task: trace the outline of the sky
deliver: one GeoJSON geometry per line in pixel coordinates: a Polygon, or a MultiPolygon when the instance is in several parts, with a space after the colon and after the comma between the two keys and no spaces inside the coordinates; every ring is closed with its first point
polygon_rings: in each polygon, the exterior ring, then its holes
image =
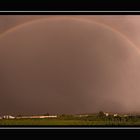
{"type": "Polygon", "coordinates": [[[100,111],[124,113],[139,113],[140,103],[139,101],[140,97],[140,73],[140,38],[140,16],[135,16],[123,15],[119,16],[115,15],[105,16],[98,15],[86,16],[54,16],[44,15],[40,16],[8,15],[1,15],[0,18],[0,95],[0,114],[22,115],[43,114],[49,113],[52,114],[69,114],[92,113],[98,112],[100,111]]]}

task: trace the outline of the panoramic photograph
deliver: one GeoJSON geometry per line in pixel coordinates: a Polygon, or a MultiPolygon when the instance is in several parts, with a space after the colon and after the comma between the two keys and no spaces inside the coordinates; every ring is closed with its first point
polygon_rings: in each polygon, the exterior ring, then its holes
{"type": "Polygon", "coordinates": [[[0,127],[7,126],[82,126],[89,126],[93,127],[98,126],[140,126],[140,15],[0,15],[0,127]]]}

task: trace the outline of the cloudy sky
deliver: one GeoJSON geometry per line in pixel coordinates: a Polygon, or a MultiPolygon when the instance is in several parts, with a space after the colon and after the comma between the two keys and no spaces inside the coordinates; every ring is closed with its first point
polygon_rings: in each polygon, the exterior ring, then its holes
{"type": "Polygon", "coordinates": [[[20,114],[24,115],[31,114],[41,114],[48,113],[52,114],[63,113],[71,114],[76,113],[92,113],[101,111],[134,113],[139,112],[140,104],[140,73],[140,47],[140,16],[111,16],[52,16],[27,16],[19,15],[14,16],[10,15],[2,16],[1,14],[0,19],[0,98],[0,114],[20,114]]]}

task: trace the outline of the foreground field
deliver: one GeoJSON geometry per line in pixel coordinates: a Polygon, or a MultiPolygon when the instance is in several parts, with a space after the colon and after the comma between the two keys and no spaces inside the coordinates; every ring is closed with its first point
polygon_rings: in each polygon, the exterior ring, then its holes
{"type": "Polygon", "coordinates": [[[140,126],[140,120],[138,121],[115,121],[111,120],[113,121],[105,120],[94,120],[96,121],[90,120],[67,120],[51,119],[14,119],[12,120],[0,120],[0,126],[17,126],[15,125],[24,126],[33,126],[31,125],[38,126],[140,126]]]}
{"type": "Polygon", "coordinates": [[[103,112],[99,112],[98,114],[80,115],[57,115],[57,118],[27,118],[17,117],[13,119],[0,119],[0,126],[140,126],[140,115],[116,115],[118,116],[110,115],[106,116],[103,112]]]}

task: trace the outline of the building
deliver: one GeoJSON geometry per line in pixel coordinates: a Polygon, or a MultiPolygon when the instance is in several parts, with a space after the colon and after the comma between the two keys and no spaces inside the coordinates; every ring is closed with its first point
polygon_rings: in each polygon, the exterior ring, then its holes
{"type": "Polygon", "coordinates": [[[16,118],[10,115],[5,115],[1,118],[6,119],[14,119],[16,118]]]}
{"type": "Polygon", "coordinates": [[[16,117],[20,119],[21,118],[26,118],[24,119],[29,118],[43,118],[41,119],[46,118],[57,118],[57,116],[55,115],[50,115],[46,116],[26,116],[16,117]]]}
{"type": "Polygon", "coordinates": [[[40,116],[40,118],[57,118],[57,116],[55,115],[51,115],[47,116],[40,116]]]}
{"type": "Polygon", "coordinates": [[[117,117],[119,115],[117,113],[113,114],[114,113],[110,113],[104,112],[104,115],[107,116],[111,115],[112,116],[117,117]]]}
{"type": "Polygon", "coordinates": [[[50,115],[48,116],[30,116],[30,118],[57,118],[57,116],[55,115],[51,115],[53,116],[50,115]]]}
{"type": "Polygon", "coordinates": [[[116,117],[119,115],[117,114],[115,114],[112,116],[116,117]]]}
{"type": "Polygon", "coordinates": [[[128,115],[124,115],[124,117],[128,117],[128,115]]]}
{"type": "Polygon", "coordinates": [[[109,113],[104,112],[105,117],[106,116],[109,116],[109,113]]]}
{"type": "Polygon", "coordinates": [[[89,115],[77,115],[80,117],[87,117],[89,115]]]}

